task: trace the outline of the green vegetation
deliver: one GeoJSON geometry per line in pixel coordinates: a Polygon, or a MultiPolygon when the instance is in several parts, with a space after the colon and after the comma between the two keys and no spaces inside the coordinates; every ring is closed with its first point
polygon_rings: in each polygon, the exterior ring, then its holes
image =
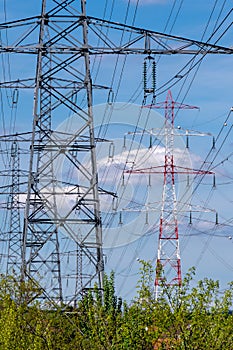
{"type": "Polygon", "coordinates": [[[164,284],[159,300],[155,301],[153,289],[153,270],[150,263],[141,261],[141,272],[137,292],[137,297],[129,304],[123,301],[115,295],[114,274],[112,273],[104,278],[104,301],[102,302],[98,289],[96,288],[83,298],[75,309],[71,308],[59,307],[55,309],[46,308],[36,300],[40,291],[32,285],[20,283],[12,277],[1,277],[0,284],[0,350],[90,350],[122,350],[179,349],[183,350],[222,349],[233,349],[233,334],[232,330],[233,316],[229,311],[232,307],[233,288],[231,283],[228,289],[221,295],[218,282],[209,279],[205,279],[192,288],[190,286],[195,272],[193,268],[184,278],[182,287],[169,287],[164,284]]]}

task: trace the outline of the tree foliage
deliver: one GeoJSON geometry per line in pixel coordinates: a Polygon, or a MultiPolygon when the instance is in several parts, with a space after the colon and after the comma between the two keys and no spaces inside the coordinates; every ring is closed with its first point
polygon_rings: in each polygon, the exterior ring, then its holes
{"type": "Polygon", "coordinates": [[[116,296],[113,271],[109,276],[104,276],[104,294],[102,298],[97,286],[82,298],[76,308],[61,306],[54,308],[46,308],[41,303],[37,301],[40,290],[30,283],[22,283],[12,276],[6,277],[2,276],[0,280],[0,350],[55,350],[63,349],[88,350],[123,350],[178,349],[182,350],[223,349],[233,349],[232,317],[232,283],[225,292],[220,293],[219,283],[210,279],[201,280],[192,288],[191,284],[195,272],[192,268],[184,279],[181,287],[167,286],[165,281],[158,299],[154,299],[153,280],[153,270],[150,262],[141,261],[140,277],[138,282],[136,299],[129,303],[116,296]]]}

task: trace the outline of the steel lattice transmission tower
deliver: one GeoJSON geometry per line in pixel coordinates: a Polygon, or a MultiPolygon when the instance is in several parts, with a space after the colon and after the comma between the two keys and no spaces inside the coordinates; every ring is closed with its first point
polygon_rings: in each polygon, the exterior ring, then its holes
{"type": "MultiPolygon", "coordinates": [[[[83,48],[88,47],[87,38],[87,25],[85,19],[81,23],[76,23],[56,34],[51,30],[49,17],[63,9],[63,4],[59,5],[48,14],[46,10],[46,0],[42,4],[42,12],[40,22],[39,45],[37,61],[36,81],[34,97],[34,107],[33,134],[32,138],[28,190],[25,213],[23,237],[23,266],[22,273],[24,279],[28,277],[39,282],[46,294],[52,299],[62,300],[67,297],[63,295],[62,276],[67,279],[75,276],[67,275],[61,265],[60,246],[58,231],[68,236],[78,245],[79,255],[81,250],[86,259],[86,274],[77,277],[82,278],[81,289],[90,288],[96,280],[101,291],[102,287],[103,273],[102,231],[100,214],[95,151],[95,142],[93,130],[92,95],[89,55],[88,51],[84,50],[82,56],[85,71],[83,75],[71,64],[81,57],[76,53],[69,53],[68,57],[61,52],[53,54],[53,45],[62,45],[62,41],[73,42],[73,46],[77,45],[75,38],[76,28],[81,29],[83,36],[83,48]],[[52,112],[61,108],[62,113],[66,109],[66,116],[71,112],[76,113],[82,122],[80,130],[76,130],[70,135],[63,135],[52,131],[52,112]],[[65,185],[65,179],[59,168],[67,160],[68,166],[72,168],[72,172],[81,173],[84,178],[84,186],[73,184],[65,185]],[[87,107],[87,112],[77,113],[79,108],[73,101],[71,97],[81,89],[86,89],[87,107]],[[90,169],[86,169],[79,158],[85,152],[89,154],[90,162],[90,169]],[[76,203],[69,207],[61,208],[65,197],[70,197],[75,198],[76,203]],[[83,239],[78,234],[79,225],[85,225],[83,239]],[[51,283],[50,289],[43,283],[47,280],[51,283]],[[40,277],[43,273],[43,282],[40,283],[40,277]],[[63,33],[68,31],[65,40],[63,33]],[[56,171],[54,168],[56,162],[56,171]]],[[[77,283],[74,281],[70,299],[75,299],[82,294],[84,290],[77,290],[77,283]]],[[[82,13],[85,18],[85,1],[82,1],[82,13]]]]}
{"type": "Polygon", "coordinates": [[[197,107],[175,102],[172,97],[171,91],[168,91],[166,101],[159,103],[145,106],[149,108],[164,109],[165,113],[164,135],[165,139],[164,145],[165,149],[164,161],[164,165],[141,169],[127,170],[126,173],[141,174],[163,174],[163,187],[161,207],[161,212],[159,222],[159,231],[155,278],[155,297],[158,298],[159,292],[159,288],[162,284],[169,285],[175,285],[180,286],[182,282],[181,269],[181,262],[179,244],[178,216],[176,190],[175,183],[176,176],[180,174],[204,175],[209,174],[213,174],[211,171],[197,170],[176,165],[174,157],[174,142],[175,130],[174,125],[175,113],[175,109],[197,109],[197,107]]]}
{"type": "Polygon", "coordinates": [[[165,108],[165,147],[164,172],[162,202],[161,212],[159,226],[159,232],[158,249],[156,265],[155,292],[157,300],[159,290],[158,289],[164,274],[166,279],[165,284],[181,286],[181,264],[179,244],[179,236],[177,212],[177,202],[175,184],[175,175],[182,173],[196,173],[190,169],[182,169],[175,165],[174,156],[174,127],[175,109],[194,109],[198,107],[185,105],[174,101],[172,97],[171,91],[169,91],[165,102],[153,107],[156,108],[165,108]]]}
{"type": "Polygon", "coordinates": [[[21,270],[22,252],[22,230],[21,226],[20,203],[20,196],[19,198],[20,186],[19,182],[20,174],[20,152],[17,140],[16,138],[12,143],[11,147],[10,158],[10,163],[11,179],[9,201],[7,207],[10,213],[8,240],[8,247],[6,269],[6,273],[9,274],[16,273],[14,274],[19,275],[21,270]]]}
{"type": "MultiPolygon", "coordinates": [[[[107,89],[107,93],[114,90],[114,86],[104,86],[92,83],[91,66],[96,55],[131,55],[140,54],[149,58],[156,55],[181,54],[185,55],[232,54],[233,49],[218,45],[166,34],[92,17],[86,15],[86,0],[42,0],[42,9],[40,15],[0,24],[2,31],[11,31],[6,44],[1,43],[0,50],[1,54],[37,57],[36,78],[15,77],[10,81],[0,81],[0,88],[11,89],[34,89],[33,125],[30,150],[29,173],[24,223],[22,249],[22,278],[31,278],[43,288],[45,296],[57,301],[66,300],[72,302],[96,282],[101,290],[103,286],[103,275],[102,224],[100,208],[98,178],[95,149],[97,141],[103,141],[94,137],[93,89],[107,89]],[[55,132],[52,124],[57,120],[61,122],[71,115],[75,114],[78,127],[67,133],[65,125],[55,132]],[[72,261],[66,265],[64,256],[68,252],[77,252],[72,261]],[[71,279],[69,291],[64,292],[66,279],[71,279]],[[66,247],[64,237],[69,240],[71,247],[66,247]],[[122,35],[126,32],[130,32],[129,37],[122,35]],[[78,103],[77,94],[82,96],[78,103]],[[16,37],[11,33],[17,31],[16,37]]],[[[147,98],[148,93],[146,85],[145,90],[147,98]]],[[[224,29],[219,25],[219,31],[224,29]]]]}

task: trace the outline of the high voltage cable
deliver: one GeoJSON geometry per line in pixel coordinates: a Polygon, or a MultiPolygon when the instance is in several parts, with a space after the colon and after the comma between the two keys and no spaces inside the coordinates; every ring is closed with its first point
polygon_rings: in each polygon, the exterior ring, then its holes
{"type": "MultiPolygon", "coordinates": [[[[125,56],[123,62],[119,79],[118,78],[118,83],[116,87],[116,89],[114,89],[113,85],[116,78],[116,74],[118,65],[119,65],[119,60],[120,56],[118,53],[116,60],[115,65],[113,69],[113,73],[111,79],[110,86],[110,90],[114,91],[114,98],[113,102],[116,102],[120,87],[123,75],[126,62],[127,56],[125,56]]],[[[128,0],[126,12],[124,20],[124,24],[126,24],[128,16],[130,5],[130,0],[128,0]]],[[[109,114],[108,120],[105,120],[106,114],[106,110],[105,112],[101,123],[106,125],[110,122],[111,118],[111,114],[109,114]]],[[[137,0],[136,8],[135,9],[133,18],[132,23],[132,27],[134,24],[136,19],[136,15],[139,1],[137,0]]],[[[120,44],[120,46],[123,41],[123,37],[124,37],[125,30],[123,30],[121,35],[120,44]]],[[[105,130],[103,136],[103,138],[107,131],[107,127],[105,127],[105,130]]],[[[98,135],[100,135],[102,129],[100,128],[98,135]]],[[[130,36],[131,38],[131,33],[130,36]]]]}
{"type": "MultiPolygon", "coordinates": [[[[118,88],[120,88],[120,84],[122,83],[118,82],[118,88]]],[[[131,146],[132,148],[132,144],[131,142],[131,146]]],[[[139,153],[139,149],[138,147],[138,151],[139,153]]],[[[137,186],[136,191],[138,188],[137,186]]],[[[122,75],[123,77],[123,72],[122,75]]],[[[122,80],[122,77],[121,78],[122,80]]],[[[132,140],[132,142],[133,142],[133,141],[132,140]]],[[[106,174],[105,175],[106,177],[106,174]]]]}
{"type": "MultiPolygon", "coordinates": [[[[219,0],[216,0],[212,10],[208,21],[205,29],[201,39],[202,40],[206,32],[212,16],[215,8],[218,1],[219,0]]],[[[197,71],[196,71],[191,83],[190,84],[188,88],[188,90],[185,95],[182,101],[183,102],[185,97],[186,97],[188,92],[191,87],[191,85],[195,77],[200,66],[200,64],[199,64],[197,68],[197,71]]],[[[208,40],[209,41],[211,37],[215,34],[217,30],[216,26],[217,22],[216,23],[214,27],[215,28],[210,37],[208,40]]],[[[201,63],[202,60],[199,60],[200,63],[201,63]]],[[[179,97],[179,95],[181,91],[181,89],[178,95],[179,97]]],[[[218,138],[218,136],[216,139],[217,142],[218,138]]],[[[231,12],[233,10],[230,10],[230,14],[231,12]]],[[[217,27],[219,28],[221,24],[217,27]]],[[[228,17],[228,13],[227,16],[224,18],[228,17]]],[[[196,188],[198,188],[197,186],[196,188]]]]}
{"type": "MultiPolygon", "coordinates": [[[[203,41],[203,40],[208,28],[212,17],[215,9],[218,2],[218,0],[216,0],[214,4],[210,15],[203,33],[200,40],[203,41]]],[[[195,71],[191,81],[188,86],[187,90],[182,100],[182,102],[184,101],[188,94],[188,92],[189,92],[200,67],[202,60],[200,60],[199,65],[198,63],[197,67],[196,71],[195,71]]],[[[189,74],[187,74],[181,87],[178,94],[177,98],[179,98],[180,95],[183,88],[185,84],[189,74]]],[[[219,20],[222,9],[221,9],[220,13],[217,19],[213,30],[212,34],[213,36],[215,32],[217,27],[218,20],[219,20]]],[[[194,60],[193,60],[190,67],[191,69],[194,63],[194,60]]],[[[208,41],[210,40],[209,38],[208,41]]]]}
{"type": "MultiPolygon", "coordinates": [[[[134,103],[138,98],[140,96],[143,84],[143,80],[142,79],[134,93],[132,95],[129,99],[128,103],[134,103]]],[[[174,11],[177,0],[174,0],[171,10],[164,28],[163,31],[164,32],[166,32],[167,27],[174,11]]],[[[169,31],[168,34],[170,34],[175,24],[181,9],[183,2],[183,0],[181,0],[181,2],[178,10],[175,16],[175,18],[173,22],[172,26],[169,31]]],[[[161,57],[161,55],[159,55],[156,61],[158,63],[161,57]]],[[[157,95],[157,90],[156,93],[157,95]]]]}
{"type": "MultiPolygon", "coordinates": [[[[207,30],[207,27],[206,28],[207,30]]],[[[203,35],[204,35],[204,34],[203,33],[203,35]]],[[[200,62],[201,62],[201,61],[200,60],[200,62]]],[[[198,68],[199,68],[199,67],[198,66],[198,68]]]]}

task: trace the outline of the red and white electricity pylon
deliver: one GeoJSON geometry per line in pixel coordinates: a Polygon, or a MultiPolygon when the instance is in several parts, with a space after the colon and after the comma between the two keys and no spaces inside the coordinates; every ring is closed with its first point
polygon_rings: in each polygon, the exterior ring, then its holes
{"type": "Polygon", "coordinates": [[[159,226],[159,236],[157,257],[156,266],[155,289],[155,297],[158,298],[159,292],[159,287],[163,282],[167,285],[175,285],[180,286],[182,281],[181,274],[181,264],[179,244],[178,222],[177,215],[177,203],[175,185],[175,175],[180,174],[213,174],[212,172],[208,171],[192,169],[175,165],[174,158],[174,127],[175,109],[199,109],[197,107],[175,102],[172,97],[171,91],[168,91],[167,97],[165,102],[145,106],[149,108],[165,109],[165,152],[164,165],[141,169],[134,169],[126,171],[127,173],[148,174],[163,174],[163,185],[162,202],[159,226]]]}

